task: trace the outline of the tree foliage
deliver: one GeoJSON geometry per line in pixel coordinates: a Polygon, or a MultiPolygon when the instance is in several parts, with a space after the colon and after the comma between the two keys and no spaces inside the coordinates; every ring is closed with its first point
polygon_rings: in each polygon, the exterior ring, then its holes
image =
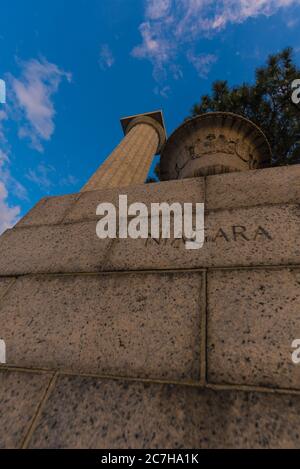
{"type": "Polygon", "coordinates": [[[300,163],[300,106],[293,103],[291,98],[292,94],[292,83],[295,79],[300,78],[300,70],[293,61],[293,52],[291,48],[287,48],[278,53],[269,56],[265,65],[257,69],[255,73],[255,80],[253,84],[244,83],[238,86],[230,87],[226,81],[220,80],[213,83],[211,94],[202,96],[199,104],[194,105],[191,112],[191,116],[209,112],[220,111],[232,112],[243,116],[254,122],[262,129],[270,143],[273,154],[272,166],[300,163]]]}
{"type": "MultiPolygon", "coordinates": [[[[221,80],[215,81],[212,85],[211,93],[200,97],[200,103],[194,104],[190,115],[187,119],[203,113],[220,111],[236,113],[249,119],[258,125],[264,132],[270,144],[273,155],[271,166],[286,165],[300,163],[300,104],[292,103],[292,82],[296,79],[300,79],[300,69],[294,62],[292,48],[285,48],[280,53],[269,55],[265,65],[256,69],[254,83],[250,84],[246,83],[231,87],[227,81],[221,80]]],[[[159,162],[155,169],[155,175],[159,180],[159,162]]],[[[156,178],[151,177],[147,182],[155,182],[156,178]]]]}

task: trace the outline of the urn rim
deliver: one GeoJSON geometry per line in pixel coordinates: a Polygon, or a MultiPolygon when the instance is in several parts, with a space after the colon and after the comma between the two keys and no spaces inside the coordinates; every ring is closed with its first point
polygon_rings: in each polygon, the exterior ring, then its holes
{"type": "MultiPolygon", "coordinates": [[[[252,136],[252,138],[257,139],[260,137],[261,141],[258,146],[261,156],[261,167],[263,167],[270,163],[272,158],[272,151],[268,140],[265,134],[259,126],[249,119],[241,115],[230,112],[220,111],[214,112],[207,112],[185,120],[182,124],[173,131],[163,146],[161,152],[161,167],[167,164],[170,156],[170,151],[176,142],[178,137],[183,131],[187,131],[195,125],[195,124],[208,119],[223,119],[223,125],[226,121],[226,118],[230,118],[241,123],[241,128],[244,126],[246,136],[252,136]]],[[[162,180],[167,179],[167,175],[164,170],[162,173],[162,180]]]]}

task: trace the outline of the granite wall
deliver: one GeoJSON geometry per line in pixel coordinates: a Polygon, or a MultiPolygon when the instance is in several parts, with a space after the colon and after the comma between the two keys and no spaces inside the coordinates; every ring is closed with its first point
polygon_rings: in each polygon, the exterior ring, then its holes
{"type": "Polygon", "coordinates": [[[5,232],[0,239],[0,338],[6,340],[7,365],[0,365],[0,448],[65,448],[76,447],[113,448],[169,448],[300,447],[300,367],[293,364],[291,358],[291,342],[300,336],[300,165],[129,187],[117,190],[93,191],[64,196],[44,198],[12,229],[5,232]],[[206,241],[202,250],[186,251],[183,240],[100,240],[96,235],[96,206],[101,202],[118,202],[119,193],[128,195],[128,202],[205,202],[206,241]]]}

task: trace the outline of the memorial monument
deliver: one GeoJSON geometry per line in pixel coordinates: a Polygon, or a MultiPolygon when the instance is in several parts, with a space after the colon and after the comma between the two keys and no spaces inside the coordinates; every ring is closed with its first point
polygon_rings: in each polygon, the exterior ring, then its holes
{"type": "Polygon", "coordinates": [[[80,193],[44,198],[15,226],[0,237],[0,339],[6,343],[6,364],[0,365],[0,448],[298,448],[300,444],[300,368],[293,364],[291,344],[300,334],[300,165],[270,168],[271,150],[263,133],[252,122],[230,113],[210,113],[184,122],[167,140],[161,111],[122,119],[124,139],[86,184],[80,193]],[[202,250],[187,251],[180,239],[98,239],[95,230],[97,221],[96,208],[100,202],[116,203],[120,194],[127,194],[129,202],[205,203],[206,240],[202,250]],[[161,153],[161,183],[144,184],[153,156],[161,153]]]}

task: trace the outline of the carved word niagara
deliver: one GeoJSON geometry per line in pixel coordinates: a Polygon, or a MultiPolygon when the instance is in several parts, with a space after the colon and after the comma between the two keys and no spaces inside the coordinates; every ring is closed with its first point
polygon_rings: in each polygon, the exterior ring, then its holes
{"type": "Polygon", "coordinates": [[[181,203],[150,203],[150,215],[147,207],[144,203],[138,202],[133,203],[128,206],[127,195],[119,195],[119,203],[117,208],[111,203],[104,202],[98,205],[96,211],[96,215],[103,217],[97,222],[96,229],[96,234],[101,239],[111,238],[112,239],[118,238],[123,239],[129,238],[136,239],[146,239],[150,238],[157,239],[163,238],[168,239],[172,238],[181,239],[184,237],[185,249],[201,249],[204,243],[204,203],[198,203],[194,204],[190,203],[179,204],[181,203]]]}

